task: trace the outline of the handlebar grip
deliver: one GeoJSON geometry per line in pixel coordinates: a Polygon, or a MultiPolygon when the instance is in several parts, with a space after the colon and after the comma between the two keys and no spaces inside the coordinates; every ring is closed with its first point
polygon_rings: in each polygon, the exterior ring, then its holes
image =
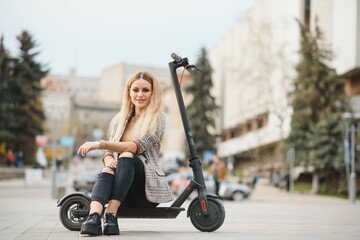
{"type": "Polygon", "coordinates": [[[171,56],[174,60],[176,63],[180,63],[182,60],[182,58],[176,54],[174,53],[172,53],[171,56]]]}

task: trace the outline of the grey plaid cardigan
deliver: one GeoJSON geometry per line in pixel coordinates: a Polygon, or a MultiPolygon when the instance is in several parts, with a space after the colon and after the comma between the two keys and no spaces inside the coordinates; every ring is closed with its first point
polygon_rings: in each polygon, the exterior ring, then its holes
{"type": "MultiPolygon", "coordinates": [[[[165,175],[159,165],[159,157],[161,142],[165,129],[166,125],[165,115],[162,113],[157,121],[157,125],[156,129],[154,133],[149,133],[141,137],[140,127],[141,129],[141,125],[140,123],[135,131],[134,137],[134,141],[138,142],[140,146],[140,150],[138,156],[142,161],[144,165],[145,175],[145,191],[147,199],[151,202],[158,203],[162,203],[172,201],[173,199],[169,186],[166,180],[165,175]]],[[[128,121],[126,121],[123,127],[119,126],[118,121],[115,116],[115,123],[112,127],[114,128],[110,132],[109,141],[119,142],[127,125],[128,121]]],[[[119,153],[107,151],[106,154],[112,154],[116,160],[119,153]]]]}

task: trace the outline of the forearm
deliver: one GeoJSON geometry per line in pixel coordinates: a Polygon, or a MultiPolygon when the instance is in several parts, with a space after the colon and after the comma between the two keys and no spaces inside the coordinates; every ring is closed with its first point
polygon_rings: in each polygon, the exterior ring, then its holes
{"type": "Polygon", "coordinates": [[[138,150],[138,145],[134,142],[112,142],[108,141],[100,140],[100,144],[99,149],[103,149],[108,150],[114,152],[122,153],[123,152],[130,152],[134,154],[137,154],[138,150]]]}

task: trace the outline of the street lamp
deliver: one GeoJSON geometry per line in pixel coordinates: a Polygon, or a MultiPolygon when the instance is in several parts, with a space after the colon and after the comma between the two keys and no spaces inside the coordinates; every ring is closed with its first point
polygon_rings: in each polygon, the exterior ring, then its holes
{"type": "Polygon", "coordinates": [[[290,193],[293,193],[294,187],[294,183],[293,181],[294,177],[294,173],[295,155],[295,149],[294,147],[290,147],[287,152],[287,156],[289,163],[289,180],[288,178],[289,184],[289,189],[288,189],[290,193]]]}
{"type": "Polygon", "coordinates": [[[57,126],[59,121],[63,120],[65,111],[62,107],[54,106],[52,106],[48,108],[51,116],[50,118],[52,121],[52,162],[51,166],[52,178],[52,194],[51,194],[53,198],[57,198],[56,188],[57,174],[56,160],[57,144],[57,126]]]}
{"type": "Polygon", "coordinates": [[[357,114],[347,112],[342,114],[342,117],[345,123],[345,139],[344,143],[345,153],[344,158],[345,156],[345,162],[347,171],[348,183],[348,196],[350,201],[354,203],[355,203],[356,199],[356,193],[357,189],[356,184],[356,178],[355,157],[355,153],[356,143],[355,134],[358,121],[359,122],[360,118],[360,114],[359,113],[355,113],[357,114]],[[350,174],[348,173],[349,171],[350,169],[350,174]],[[350,163],[350,167],[349,169],[349,165],[350,163]]]}

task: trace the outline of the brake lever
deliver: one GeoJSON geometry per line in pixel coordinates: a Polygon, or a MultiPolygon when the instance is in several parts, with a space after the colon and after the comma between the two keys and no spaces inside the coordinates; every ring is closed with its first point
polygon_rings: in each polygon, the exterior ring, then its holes
{"type": "Polygon", "coordinates": [[[192,64],[185,67],[185,69],[189,71],[193,69],[195,69],[199,71],[203,71],[195,65],[192,64]]]}

